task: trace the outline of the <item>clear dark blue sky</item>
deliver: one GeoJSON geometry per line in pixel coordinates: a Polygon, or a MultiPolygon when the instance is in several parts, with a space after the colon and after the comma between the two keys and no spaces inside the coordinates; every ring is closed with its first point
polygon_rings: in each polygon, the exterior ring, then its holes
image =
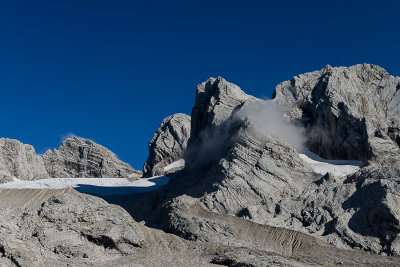
{"type": "Polygon", "coordinates": [[[394,75],[400,75],[400,5],[393,1],[177,1],[60,1],[34,1],[2,0],[0,4],[0,112],[1,116],[0,136],[17,139],[34,146],[39,153],[44,153],[46,149],[58,147],[63,137],[71,133],[94,140],[110,149],[135,168],[140,169],[147,156],[147,145],[158,125],[164,117],[179,112],[190,114],[194,99],[196,85],[211,76],[222,76],[240,86],[245,92],[260,97],[271,97],[274,88],[277,84],[298,74],[323,68],[327,64],[334,66],[346,66],[366,62],[380,65],[394,75]]]}

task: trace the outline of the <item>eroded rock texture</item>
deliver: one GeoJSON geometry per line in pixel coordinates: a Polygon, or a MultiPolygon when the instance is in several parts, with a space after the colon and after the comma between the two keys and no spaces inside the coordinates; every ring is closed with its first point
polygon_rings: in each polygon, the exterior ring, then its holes
{"type": "Polygon", "coordinates": [[[261,224],[294,230],[315,236],[341,248],[360,250],[381,254],[398,255],[400,232],[398,203],[400,194],[397,184],[400,180],[398,163],[400,159],[393,125],[397,125],[399,107],[398,78],[389,75],[380,67],[369,65],[359,65],[348,68],[326,68],[320,71],[295,77],[293,81],[283,83],[276,88],[276,97],[272,102],[282,108],[286,119],[303,125],[306,130],[307,146],[324,157],[339,159],[359,159],[368,164],[358,172],[347,176],[335,177],[328,173],[324,175],[313,172],[310,166],[300,158],[295,148],[277,136],[254,130],[256,125],[251,117],[236,116],[245,108],[261,101],[245,94],[237,87],[220,78],[209,80],[198,87],[195,105],[192,112],[192,130],[185,157],[187,164],[183,172],[172,179],[168,186],[156,193],[150,194],[132,205],[138,217],[159,225],[169,231],[192,240],[211,240],[225,244],[236,243],[231,229],[223,222],[209,218],[223,214],[231,215],[261,224]],[[200,205],[208,212],[208,220],[200,219],[193,207],[200,205]],[[139,206],[156,209],[158,215],[146,215],[139,206]],[[160,203],[155,208],[155,198],[160,203]]]}
{"type": "MultiPolygon", "coordinates": [[[[399,258],[378,256],[374,254],[400,256],[400,177],[398,137],[399,99],[399,78],[391,76],[379,67],[365,64],[346,68],[328,68],[298,76],[277,86],[273,103],[282,109],[285,120],[300,124],[305,128],[306,146],[321,156],[334,159],[357,159],[365,161],[365,166],[354,173],[342,176],[315,173],[310,165],[301,158],[288,139],[258,129],[259,123],[254,116],[242,116],[245,109],[264,101],[245,94],[240,88],[220,78],[212,78],[198,86],[191,118],[190,136],[186,150],[182,149],[186,165],[184,169],[171,175],[169,184],[154,191],[136,195],[107,197],[107,202],[121,205],[136,220],[176,235],[174,236],[138,224],[124,211],[95,198],[75,193],[68,193],[50,198],[38,207],[22,212],[4,212],[1,217],[0,253],[10,261],[25,266],[29,251],[34,251],[38,264],[46,258],[51,263],[57,263],[121,265],[127,262],[148,265],[198,265],[255,266],[282,265],[286,266],[319,265],[348,265],[399,266],[399,258]],[[59,230],[70,234],[67,244],[59,230]],[[24,243],[22,250],[17,247],[24,243]]],[[[95,173],[90,166],[99,166],[98,150],[92,151],[92,145],[80,140],[72,140],[50,156],[60,159],[64,170],[75,175],[95,173]],[[81,157],[69,151],[68,146],[75,147],[74,151],[83,151],[81,157]]],[[[153,152],[159,151],[160,157],[151,159],[150,172],[160,162],[176,154],[168,145],[158,145],[157,140],[170,139],[173,145],[178,139],[170,132],[162,129],[175,126],[171,119],[165,122],[155,135],[153,152]]],[[[1,198],[9,193],[0,191],[0,203],[9,203],[1,198]]]]}
{"type": "Polygon", "coordinates": [[[37,155],[34,149],[31,145],[24,144],[17,140],[4,138],[0,138],[0,183],[3,182],[12,181],[13,177],[26,180],[31,180],[49,178],[49,174],[47,172],[43,161],[41,157],[37,155]]]}
{"type": "Polygon", "coordinates": [[[13,266],[66,266],[68,262],[83,266],[95,262],[101,264],[117,256],[131,253],[142,244],[144,236],[136,224],[130,223],[130,216],[121,207],[108,205],[105,201],[70,190],[38,190],[30,189],[14,192],[31,204],[20,210],[16,206],[4,207],[5,203],[12,199],[11,194],[6,194],[12,189],[0,191],[1,207],[4,212],[0,218],[2,236],[0,240],[2,257],[10,259],[13,266]],[[47,195],[47,200],[41,197],[47,195]]]}
{"type": "Polygon", "coordinates": [[[122,178],[132,176],[140,177],[141,172],[135,170],[128,164],[118,159],[115,154],[106,148],[88,139],[77,137],[71,137],[62,142],[61,146],[57,149],[47,151],[43,157],[45,165],[50,177],[83,177],[92,178],[111,177],[122,178]]]}
{"type": "Polygon", "coordinates": [[[196,216],[197,220],[190,220],[190,224],[202,224],[201,231],[197,232],[199,238],[214,236],[212,240],[208,239],[209,243],[188,241],[171,234],[167,234],[159,230],[149,228],[134,221],[125,210],[118,206],[110,204],[99,198],[79,193],[71,189],[54,190],[44,189],[1,189],[0,194],[0,206],[2,210],[0,217],[0,266],[7,266],[124,266],[250,266],[311,266],[332,265],[341,262],[346,265],[360,265],[367,264],[374,265],[395,266],[399,264],[399,259],[374,256],[337,249],[322,241],[302,233],[262,225],[232,216],[208,212],[199,205],[188,206],[190,199],[174,204],[186,206],[179,209],[186,212],[178,215],[185,217],[196,216]],[[207,226],[224,225],[223,232],[229,229],[231,234],[225,237],[232,244],[228,246],[219,244],[221,236],[213,233],[207,226]],[[11,203],[25,203],[21,206],[7,205],[11,203]]]}
{"type": "Polygon", "coordinates": [[[321,70],[296,76],[292,80],[281,83],[276,87],[274,100],[285,113],[287,119],[300,121],[306,127],[308,140],[307,145],[311,150],[326,158],[339,159],[360,159],[366,161],[373,158],[377,162],[390,161],[395,163],[399,153],[400,115],[400,77],[391,76],[382,68],[375,65],[361,64],[350,67],[341,67],[333,68],[328,66],[321,70]]]}
{"type": "Polygon", "coordinates": [[[163,120],[158,129],[149,143],[149,156],[146,161],[143,168],[144,176],[148,177],[165,174],[164,168],[175,161],[182,159],[186,150],[188,140],[190,136],[190,125],[191,117],[185,114],[180,113],[168,117],[163,120]]]}

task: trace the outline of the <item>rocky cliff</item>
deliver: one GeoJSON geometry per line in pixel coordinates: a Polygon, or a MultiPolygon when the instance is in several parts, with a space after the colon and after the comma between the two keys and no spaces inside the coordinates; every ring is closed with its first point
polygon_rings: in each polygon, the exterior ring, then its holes
{"type": "Polygon", "coordinates": [[[50,177],[91,177],[95,178],[108,177],[122,178],[132,176],[139,177],[141,176],[141,172],[135,170],[128,164],[118,159],[115,154],[106,148],[96,143],[91,140],[77,137],[72,137],[63,141],[59,149],[51,150],[47,151],[43,156],[43,160],[50,177]]]}
{"type": "MultiPolygon", "coordinates": [[[[399,78],[388,75],[383,69],[372,65],[358,65],[347,68],[325,68],[320,71],[298,76],[277,86],[274,100],[266,102],[247,95],[238,87],[221,78],[209,80],[198,86],[191,119],[191,134],[185,156],[187,164],[183,172],[176,175],[169,185],[159,192],[140,198],[140,204],[131,203],[137,217],[160,225],[166,230],[193,240],[210,241],[229,244],[237,242],[231,234],[232,230],[222,221],[200,219],[190,206],[202,205],[211,217],[227,214],[262,224],[300,231],[317,237],[339,248],[362,250],[380,254],[399,255],[400,221],[398,182],[400,178],[398,164],[400,160],[397,142],[399,78]],[[357,172],[337,177],[330,173],[322,174],[314,172],[311,166],[299,157],[299,148],[295,148],[288,139],[272,131],[259,131],[260,117],[244,111],[266,103],[282,109],[282,118],[294,127],[302,128],[305,135],[305,147],[325,158],[363,160],[366,166],[357,172]],[[157,209],[157,213],[148,214],[138,206],[157,209]],[[156,200],[159,204],[147,204],[156,200]]],[[[274,120],[268,113],[260,121],[274,120]]]]}
{"type": "Polygon", "coordinates": [[[0,182],[12,181],[14,177],[23,180],[32,180],[49,178],[66,177],[99,178],[103,177],[124,178],[134,178],[138,179],[141,175],[141,172],[135,170],[128,164],[118,159],[115,154],[106,148],[90,140],[77,137],[72,137],[63,141],[59,149],[49,150],[43,156],[37,155],[34,149],[31,145],[23,144],[17,140],[2,138],[0,140],[0,182]]]}
{"type": "Polygon", "coordinates": [[[182,159],[186,150],[188,140],[190,136],[191,119],[188,115],[179,113],[168,117],[163,120],[158,129],[152,138],[149,144],[149,155],[144,165],[143,170],[144,176],[149,177],[164,174],[164,168],[175,161],[182,159]]]}
{"type": "Polygon", "coordinates": [[[2,182],[11,181],[13,177],[20,178],[27,180],[42,179],[50,177],[46,170],[43,159],[37,155],[33,147],[29,145],[20,143],[20,141],[12,139],[0,138],[0,183],[2,182]]]}
{"type": "Polygon", "coordinates": [[[321,70],[296,76],[292,80],[281,83],[276,87],[274,100],[280,108],[284,111],[286,119],[293,121],[300,121],[305,127],[307,131],[307,146],[313,151],[326,158],[341,159],[360,159],[366,161],[373,158],[375,162],[390,161],[396,163],[399,154],[400,114],[400,77],[391,76],[382,68],[375,65],[361,64],[350,67],[341,67],[333,68],[329,65],[321,70]]]}

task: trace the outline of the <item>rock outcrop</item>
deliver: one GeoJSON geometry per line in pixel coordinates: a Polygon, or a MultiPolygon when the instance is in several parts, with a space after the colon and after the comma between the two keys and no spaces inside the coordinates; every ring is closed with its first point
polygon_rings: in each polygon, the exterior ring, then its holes
{"type": "MultiPolygon", "coordinates": [[[[369,164],[356,173],[344,176],[314,173],[311,167],[299,157],[298,151],[279,136],[256,130],[257,123],[252,116],[241,116],[243,110],[264,101],[247,95],[237,87],[220,78],[207,81],[198,87],[195,105],[192,111],[191,135],[185,156],[187,164],[182,173],[178,173],[164,189],[141,198],[137,203],[131,203],[132,211],[138,218],[159,225],[164,229],[189,239],[231,244],[236,242],[225,222],[210,219],[204,220],[188,210],[200,204],[212,216],[227,214],[265,225],[285,228],[313,235],[339,248],[362,250],[379,254],[398,255],[400,235],[399,212],[397,204],[400,200],[397,185],[399,178],[398,163],[400,159],[396,142],[389,135],[389,128],[383,127],[386,105],[391,105],[387,112],[391,117],[390,125],[395,120],[398,109],[396,86],[392,86],[398,79],[384,73],[381,68],[368,65],[360,65],[348,68],[328,69],[329,73],[357,73],[346,77],[338,77],[328,90],[320,84],[297,88],[298,103],[291,100],[292,93],[288,88],[284,96],[278,92],[283,85],[277,86],[276,97],[272,103],[283,108],[283,115],[287,120],[304,125],[306,129],[307,146],[325,158],[363,160],[369,164]],[[370,109],[376,108],[365,116],[350,104],[363,90],[361,77],[381,77],[389,85],[380,93],[393,100],[378,103],[376,97],[371,93],[364,94],[370,109]],[[346,83],[351,84],[356,95],[346,95],[347,89],[339,87],[346,83]],[[157,210],[150,215],[142,208],[157,210]],[[300,109],[305,101],[308,109],[300,109]],[[319,92],[309,93],[309,87],[319,92]],[[378,121],[373,116],[381,116],[378,121]],[[160,204],[154,205],[155,199],[160,204]]],[[[309,76],[319,78],[321,71],[309,76]]],[[[368,83],[368,90],[372,90],[373,85],[368,83]]]]}
{"type": "Polygon", "coordinates": [[[34,149],[31,145],[24,144],[17,140],[4,138],[0,138],[0,183],[9,181],[13,181],[13,177],[20,179],[31,180],[49,178],[49,176],[45,168],[44,162],[41,157],[37,155],[34,149]]]}
{"type": "Polygon", "coordinates": [[[187,145],[188,140],[190,136],[190,131],[191,117],[185,114],[180,113],[168,117],[164,119],[153,136],[149,144],[149,155],[143,167],[143,173],[145,177],[149,177],[158,175],[162,175],[165,173],[164,168],[170,164],[183,158],[187,145]]]}
{"type": "MultiPolygon", "coordinates": [[[[74,258],[75,264],[82,266],[94,261],[103,266],[107,259],[115,258],[116,254],[122,255],[131,253],[142,244],[144,236],[137,224],[127,223],[131,220],[129,215],[121,207],[108,205],[105,201],[70,190],[60,194],[56,193],[38,207],[26,210],[22,214],[18,213],[9,217],[10,221],[6,223],[4,213],[0,220],[3,235],[0,240],[3,256],[9,258],[17,266],[53,266],[66,265],[67,258],[74,258]]],[[[35,196],[33,195],[29,201],[33,201],[35,196]]],[[[14,210],[10,208],[9,213],[14,210]]]]}
{"type": "Polygon", "coordinates": [[[205,132],[213,130],[216,127],[227,121],[231,116],[234,110],[241,106],[248,101],[258,101],[255,97],[245,94],[237,85],[228,82],[221,77],[215,78],[211,78],[197,86],[195,102],[191,115],[192,119],[191,136],[194,140],[205,132]]]}
{"type": "MultiPolygon", "coordinates": [[[[198,205],[180,208],[184,213],[175,215],[185,217],[195,216],[198,220],[190,220],[191,224],[200,224],[198,235],[199,239],[209,236],[215,237],[207,243],[188,241],[171,234],[167,234],[159,230],[149,228],[134,221],[125,210],[118,206],[110,204],[99,198],[79,193],[71,189],[54,190],[42,189],[1,189],[0,194],[0,206],[2,210],[0,217],[0,266],[7,266],[140,266],[268,266],[320,266],[340,264],[348,265],[399,266],[399,259],[337,249],[322,241],[299,232],[261,225],[242,219],[227,215],[210,213],[198,205]],[[224,240],[237,240],[228,246],[218,244],[220,236],[213,227],[220,225],[232,232],[224,240]],[[23,206],[11,205],[15,200],[23,206]],[[13,197],[17,194],[18,198],[13,197]]],[[[175,201],[174,205],[190,204],[190,198],[181,203],[175,201]]]]}
{"type": "Polygon", "coordinates": [[[188,143],[187,153],[185,153],[185,157],[186,165],[193,169],[207,169],[209,164],[211,164],[220,158],[227,147],[228,141],[234,134],[238,127],[240,127],[233,115],[246,103],[257,102],[259,100],[252,96],[246,94],[236,85],[228,82],[221,77],[215,78],[211,78],[197,86],[195,101],[191,115],[191,134],[188,143]]]}
{"type": "Polygon", "coordinates": [[[97,144],[90,140],[76,137],[65,139],[59,149],[49,150],[43,156],[37,155],[34,148],[30,145],[24,144],[17,140],[4,138],[0,138],[0,183],[13,181],[13,177],[23,180],[32,180],[49,178],[66,177],[99,178],[104,177],[127,178],[137,179],[141,176],[141,172],[135,170],[128,164],[118,159],[116,155],[103,146],[97,144]]]}
{"type": "Polygon", "coordinates": [[[274,100],[280,108],[284,111],[286,119],[294,121],[299,121],[307,128],[307,146],[313,151],[326,158],[337,159],[359,159],[365,161],[372,159],[376,162],[389,161],[395,163],[399,154],[400,114],[400,77],[394,77],[390,75],[382,68],[376,65],[362,64],[349,67],[341,67],[333,68],[328,66],[321,70],[296,76],[292,80],[281,83],[276,87],[274,100]]]}
{"type": "Polygon", "coordinates": [[[88,139],[77,137],[72,137],[63,141],[58,150],[56,149],[47,151],[43,156],[43,160],[50,177],[69,177],[96,178],[107,177],[120,178],[135,177],[139,178],[141,176],[141,172],[135,170],[128,164],[118,159],[115,154],[106,148],[88,139]]]}

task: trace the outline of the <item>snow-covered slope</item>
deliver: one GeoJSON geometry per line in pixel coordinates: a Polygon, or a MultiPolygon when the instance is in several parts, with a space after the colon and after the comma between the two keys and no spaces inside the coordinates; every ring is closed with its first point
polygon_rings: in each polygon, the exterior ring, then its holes
{"type": "Polygon", "coordinates": [[[335,177],[339,177],[348,175],[357,172],[363,165],[362,161],[346,160],[326,160],[313,153],[307,149],[303,149],[299,155],[301,159],[310,164],[314,171],[314,172],[325,175],[328,172],[332,173],[335,177]]]}
{"type": "MultiPolygon", "coordinates": [[[[14,178],[14,181],[8,183],[0,184],[0,188],[25,188],[40,189],[45,188],[52,189],[73,188],[80,192],[99,195],[123,195],[133,193],[141,193],[155,190],[164,185],[168,184],[170,178],[166,176],[155,176],[155,177],[139,179],[131,182],[125,178],[53,178],[30,181],[25,181],[14,178]]],[[[328,171],[337,177],[344,176],[358,171],[363,165],[363,163],[359,161],[339,160],[326,160],[313,153],[305,149],[299,155],[304,161],[311,165],[315,173],[326,174],[328,171]]],[[[164,171],[179,167],[183,167],[186,162],[182,159],[181,159],[165,167],[164,171]]]]}
{"type": "Polygon", "coordinates": [[[43,188],[54,189],[58,189],[71,187],[81,192],[85,193],[101,195],[122,195],[132,193],[141,193],[151,191],[169,183],[169,178],[165,176],[157,176],[155,177],[139,179],[131,182],[125,178],[53,178],[30,181],[25,181],[14,178],[14,181],[8,183],[0,184],[0,188],[28,188],[39,189],[43,188]]]}
{"type": "Polygon", "coordinates": [[[183,159],[179,159],[181,160],[176,161],[165,167],[164,166],[164,171],[166,171],[170,170],[174,168],[183,167],[185,166],[185,160],[183,159]]]}

